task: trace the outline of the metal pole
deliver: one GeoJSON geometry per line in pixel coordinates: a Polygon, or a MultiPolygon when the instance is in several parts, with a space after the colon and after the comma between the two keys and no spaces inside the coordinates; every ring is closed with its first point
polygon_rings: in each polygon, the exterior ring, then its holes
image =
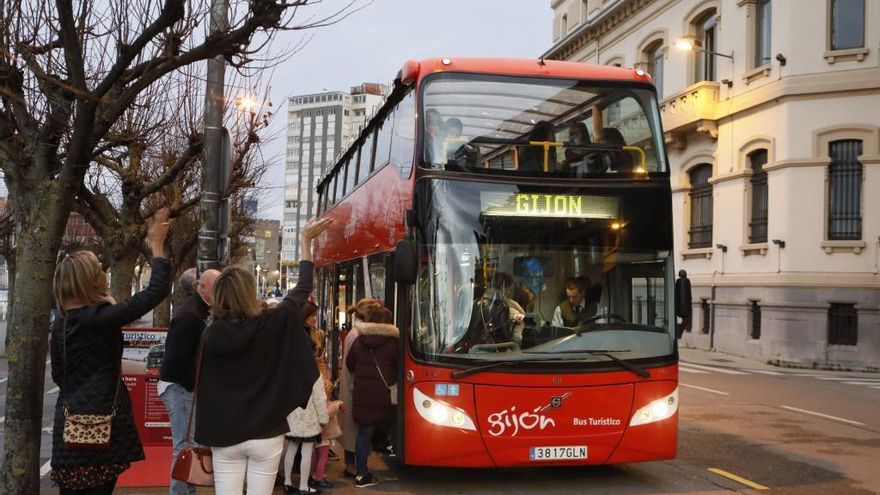
{"type": "MultiPolygon", "coordinates": [[[[200,216],[200,224],[197,268],[199,273],[209,269],[219,268],[219,257],[218,253],[219,235],[222,129],[223,124],[225,63],[222,54],[208,61],[207,70],[205,112],[205,140],[201,187],[200,216]]],[[[212,0],[210,16],[209,36],[225,32],[228,28],[227,9],[227,0],[212,0]]]]}

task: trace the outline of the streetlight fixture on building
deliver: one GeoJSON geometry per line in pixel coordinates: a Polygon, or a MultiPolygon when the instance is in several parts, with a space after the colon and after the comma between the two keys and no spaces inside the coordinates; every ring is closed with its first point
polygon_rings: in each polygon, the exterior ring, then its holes
{"type": "Polygon", "coordinates": [[[701,47],[701,42],[694,37],[685,37],[676,41],[675,46],[678,49],[685,51],[691,51],[695,49],[705,53],[730,59],[733,62],[733,50],[729,55],[705,49],[701,47]]]}

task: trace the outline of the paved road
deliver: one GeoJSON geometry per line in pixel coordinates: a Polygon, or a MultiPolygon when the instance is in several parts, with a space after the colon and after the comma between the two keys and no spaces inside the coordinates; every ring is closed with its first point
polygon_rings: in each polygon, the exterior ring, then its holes
{"type": "MultiPolygon", "coordinates": [[[[773,368],[759,363],[709,352],[686,350],[682,352],[680,428],[678,457],[671,461],[606,467],[490,470],[468,470],[403,468],[376,458],[374,468],[382,482],[368,491],[376,493],[445,493],[525,494],[540,493],[567,494],[752,493],[756,487],[767,487],[766,494],[861,494],[880,493],[880,475],[876,474],[880,459],[880,419],[876,414],[880,400],[880,375],[836,372],[811,372],[773,368]]],[[[341,495],[365,493],[340,480],[341,463],[332,461],[328,469],[337,485],[331,492],[341,495]]],[[[47,378],[44,423],[48,427],[57,392],[47,378]]],[[[42,436],[42,463],[48,462],[49,430],[42,436]]],[[[45,476],[42,483],[44,493],[56,493],[45,476]]],[[[0,407],[5,407],[5,380],[0,385],[0,407]]],[[[159,493],[163,490],[127,490],[123,493],[159,493]]],[[[0,362],[0,382],[6,377],[6,362],[0,362]]]]}

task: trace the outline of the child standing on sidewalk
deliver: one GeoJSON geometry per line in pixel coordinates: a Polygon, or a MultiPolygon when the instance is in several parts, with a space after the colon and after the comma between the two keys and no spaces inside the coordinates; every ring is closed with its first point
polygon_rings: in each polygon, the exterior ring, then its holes
{"type": "Polygon", "coordinates": [[[284,489],[287,494],[295,493],[291,478],[291,473],[295,456],[301,445],[300,480],[298,494],[303,495],[312,495],[320,493],[320,490],[308,486],[312,462],[312,456],[315,444],[322,439],[320,434],[324,425],[329,422],[328,408],[323,379],[320,375],[313,385],[311,396],[305,408],[297,408],[287,416],[290,432],[286,434],[288,442],[284,462],[284,489]]]}

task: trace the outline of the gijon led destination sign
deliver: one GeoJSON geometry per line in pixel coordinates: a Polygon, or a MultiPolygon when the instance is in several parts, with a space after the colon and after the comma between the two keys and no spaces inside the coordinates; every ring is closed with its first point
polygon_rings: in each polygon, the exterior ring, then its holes
{"type": "Polygon", "coordinates": [[[618,199],[613,197],[543,193],[516,193],[494,192],[480,192],[482,214],[489,216],[568,218],[613,219],[618,217],[618,199]]]}

